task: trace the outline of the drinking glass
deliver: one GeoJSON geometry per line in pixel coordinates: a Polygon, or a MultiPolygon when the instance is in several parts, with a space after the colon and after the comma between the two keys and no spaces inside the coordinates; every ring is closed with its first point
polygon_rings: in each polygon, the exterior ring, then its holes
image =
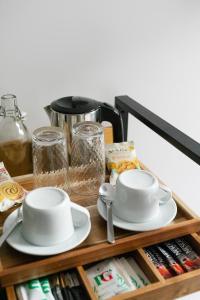
{"type": "Polygon", "coordinates": [[[105,161],[104,138],[103,127],[99,123],[87,121],[85,122],[81,122],[74,125],[72,131],[72,146],[71,159],[70,182],[70,187],[73,192],[83,195],[91,195],[98,194],[99,186],[104,182],[105,178],[105,161]]]}
{"type": "Polygon", "coordinates": [[[66,141],[64,133],[62,129],[58,127],[43,127],[36,129],[33,133],[32,137],[33,157],[33,165],[34,183],[35,187],[39,187],[50,186],[58,187],[67,190],[68,188],[68,167],[67,154],[66,141]]]}

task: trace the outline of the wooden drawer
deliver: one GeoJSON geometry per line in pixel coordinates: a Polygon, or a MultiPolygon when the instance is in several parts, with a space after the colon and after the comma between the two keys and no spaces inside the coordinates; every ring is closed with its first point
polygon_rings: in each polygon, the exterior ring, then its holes
{"type": "MultiPolygon", "coordinates": [[[[194,292],[200,289],[199,285],[200,279],[200,269],[196,270],[173,277],[168,279],[164,279],[153,264],[147,257],[142,247],[137,249],[130,253],[135,259],[147,276],[151,282],[151,284],[142,288],[129,292],[110,298],[110,299],[114,300],[121,299],[125,300],[138,299],[142,300],[157,299],[162,295],[162,300],[172,299],[194,292]]],[[[91,300],[97,300],[97,298],[93,291],[89,281],[85,269],[88,267],[85,265],[81,265],[76,267],[76,269],[81,279],[82,283],[86,290],[91,300]]],[[[200,238],[198,234],[195,233],[187,236],[191,244],[198,254],[200,254],[200,238]]],[[[6,286],[6,289],[8,300],[13,300],[17,299],[16,297],[14,285],[6,286]]],[[[127,252],[122,253],[126,254],[127,252]]]]}
{"type": "MultiPolygon", "coordinates": [[[[144,251],[143,248],[139,248],[131,253],[151,282],[151,284],[142,288],[135,290],[131,292],[124,293],[109,299],[115,300],[119,299],[124,300],[138,299],[143,300],[155,299],[159,299],[162,294],[162,300],[172,299],[194,292],[200,290],[199,281],[200,283],[200,269],[194,270],[193,271],[176,276],[169,279],[164,279],[150,260],[149,260],[144,251]]],[[[200,255],[200,237],[195,233],[188,236],[187,237],[190,243],[198,254],[200,255]]],[[[85,270],[85,266],[83,266],[83,275],[87,280],[87,285],[89,284],[85,270]]],[[[97,299],[93,294],[91,299],[97,299]]]]}

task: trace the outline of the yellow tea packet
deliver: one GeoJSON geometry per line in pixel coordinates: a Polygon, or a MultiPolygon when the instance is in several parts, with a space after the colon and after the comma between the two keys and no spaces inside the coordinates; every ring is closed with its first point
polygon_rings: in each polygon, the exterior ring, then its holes
{"type": "Polygon", "coordinates": [[[108,170],[111,172],[110,181],[111,184],[115,185],[116,181],[117,178],[119,174],[126,170],[135,169],[140,169],[139,161],[136,155],[136,152],[133,140],[128,142],[125,142],[109,144],[105,145],[106,163],[108,170]]]}
{"type": "Polygon", "coordinates": [[[14,181],[10,176],[3,163],[4,162],[0,162],[0,212],[1,212],[5,211],[17,203],[21,203],[21,201],[25,198],[26,192],[21,185],[14,181]]]}

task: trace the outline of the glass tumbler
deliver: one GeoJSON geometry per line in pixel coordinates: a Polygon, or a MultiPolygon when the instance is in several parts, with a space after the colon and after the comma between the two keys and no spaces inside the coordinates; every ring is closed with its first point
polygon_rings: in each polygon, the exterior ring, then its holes
{"type": "Polygon", "coordinates": [[[42,127],[37,129],[33,132],[32,139],[33,167],[34,183],[35,187],[39,187],[50,186],[58,187],[67,190],[68,188],[68,167],[67,154],[66,141],[64,133],[62,129],[58,127],[42,127]]]}
{"type": "Polygon", "coordinates": [[[99,189],[100,185],[104,182],[105,178],[105,161],[104,138],[103,127],[99,123],[87,121],[85,122],[81,122],[74,125],[72,131],[72,144],[71,159],[70,182],[70,188],[72,191],[81,195],[94,195],[98,194],[99,189]]]}

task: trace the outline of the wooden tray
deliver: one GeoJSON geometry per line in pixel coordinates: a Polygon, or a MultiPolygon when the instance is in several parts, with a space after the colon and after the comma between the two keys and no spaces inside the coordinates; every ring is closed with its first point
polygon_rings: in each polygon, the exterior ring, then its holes
{"type": "MultiPolygon", "coordinates": [[[[143,250],[143,247],[188,234],[190,235],[191,242],[200,254],[200,238],[195,232],[200,231],[200,218],[196,215],[173,193],[173,197],[177,203],[178,211],[176,218],[170,225],[160,229],[147,232],[131,232],[115,228],[116,238],[116,243],[112,245],[107,243],[106,238],[106,223],[98,214],[96,206],[97,197],[86,198],[86,197],[71,194],[70,196],[73,201],[87,207],[91,213],[92,229],[90,235],[82,245],[70,251],[57,255],[49,257],[37,257],[23,254],[14,250],[5,243],[0,250],[0,285],[6,287],[8,295],[8,299],[15,299],[14,284],[21,283],[29,279],[36,278],[72,268],[76,267],[83,282],[89,294],[91,299],[96,299],[88,280],[84,268],[85,265],[110,257],[129,252],[135,251],[135,256],[138,262],[148,275],[152,282],[152,284],[144,288],[115,297],[112,299],[149,299],[150,296],[155,297],[163,291],[168,291],[162,295],[163,299],[171,299],[194,291],[199,290],[200,270],[196,270],[167,280],[163,279],[155,268],[148,260],[143,250]]],[[[33,186],[32,175],[27,175],[14,178],[28,190],[31,190],[33,186]]],[[[0,214],[0,228],[6,217],[11,211],[0,214]]]]}

